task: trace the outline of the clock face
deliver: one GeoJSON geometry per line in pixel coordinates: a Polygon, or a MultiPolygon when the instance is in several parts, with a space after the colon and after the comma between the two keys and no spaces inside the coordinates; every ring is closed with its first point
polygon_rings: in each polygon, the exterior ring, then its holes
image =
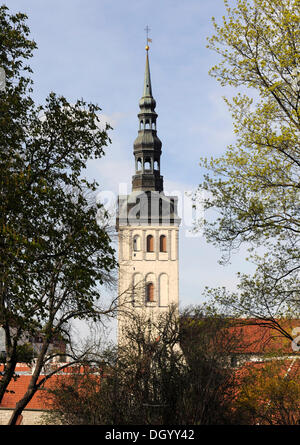
{"type": "Polygon", "coordinates": [[[0,91],[4,91],[5,90],[6,78],[4,69],[1,66],[0,69],[0,91]]]}

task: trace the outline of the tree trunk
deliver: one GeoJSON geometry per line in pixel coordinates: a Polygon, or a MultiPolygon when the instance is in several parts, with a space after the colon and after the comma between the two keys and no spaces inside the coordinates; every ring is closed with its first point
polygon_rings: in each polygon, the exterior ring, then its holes
{"type": "MultiPolygon", "coordinates": [[[[11,333],[11,328],[7,320],[2,324],[5,334],[5,341],[6,361],[4,371],[0,380],[0,405],[1,403],[7,388],[14,375],[14,374],[18,359],[17,354],[17,342],[16,338],[20,338],[22,330],[18,328],[13,339],[11,333]]],[[[0,314],[2,309],[4,311],[2,303],[0,306],[0,314]]],[[[1,297],[3,300],[3,295],[1,297]]]]}
{"type": "Polygon", "coordinates": [[[35,369],[26,392],[22,398],[18,401],[9,421],[8,425],[16,425],[19,417],[36,392],[38,388],[37,382],[41,372],[44,362],[45,356],[47,352],[49,344],[49,339],[43,345],[39,354],[36,365],[35,369]]]}
{"type": "Polygon", "coordinates": [[[18,401],[11,417],[8,424],[10,425],[14,425],[18,424],[18,421],[24,409],[30,401],[35,393],[36,391],[35,385],[31,387],[31,383],[28,389],[23,397],[23,398],[18,401]]]}
{"type": "Polygon", "coordinates": [[[14,359],[9,359],[6,365],[5,370],[0,381],[0,405],[6,392],[6,390],[9,384],[13,377],[17,361],[14,359]]]}

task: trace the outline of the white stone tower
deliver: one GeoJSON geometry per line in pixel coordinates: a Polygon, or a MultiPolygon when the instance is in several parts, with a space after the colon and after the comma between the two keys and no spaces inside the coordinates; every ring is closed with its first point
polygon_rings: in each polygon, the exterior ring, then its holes
{"type": "Polygon", "coordinates": [[[118,317],[118,342],[121,343],[128,320],[124,306],[137,314],[143,312],[150,319],[158,314],[168,311],[171,305],[179,305],[178,234],[180,219],[177,214],[177,196],[166,196],[163,191],[163,178],[160,173],[160,161],[162,144],[157,135],[156,125],[157,115],[155,111],[156,103],[152,95],[148,52],[150,47],[146,46],[146,63],[143,95],[139,103],[140,111],[138,115],[139,123],[138,135],[134,143],[135,173],[132,179],[132,191],[130,195],[119,196],[118,203],[117,228],[119,237],[119,284],[120,306],[118,317]]]}

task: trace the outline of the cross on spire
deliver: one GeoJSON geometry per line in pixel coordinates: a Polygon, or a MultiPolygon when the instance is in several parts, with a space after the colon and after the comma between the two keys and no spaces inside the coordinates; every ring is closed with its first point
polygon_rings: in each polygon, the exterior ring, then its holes
{"type": "Polygon", "coordinates": [[[144,30],[146,31],[146,40],[148,43],[148,39],[149,33],[151,30],[147,24],[144,30]]]}
{"type": "Polygon", "coordinates": [[[152,39],[149,38],[149,33],[151,30],[147,24],[146,27],[144,29],[146,33],[146,50],[148,51],[149,49],[148,42],[152,42],[152,39]]]}

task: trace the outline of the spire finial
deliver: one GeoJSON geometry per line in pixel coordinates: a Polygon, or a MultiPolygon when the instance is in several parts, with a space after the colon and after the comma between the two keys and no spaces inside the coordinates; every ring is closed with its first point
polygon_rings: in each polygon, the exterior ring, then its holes
{"type": "Polygon", "coordinates": [[[144,29],[146,33],[146,46],[145,48],[147,52],[149,49],[148,43],[153,41],[151,40],[153,39],[151,39],[147,36],[149,36],[149,33],[151,30],[147,24],[145,28],[146,29],[144,29]]]}

